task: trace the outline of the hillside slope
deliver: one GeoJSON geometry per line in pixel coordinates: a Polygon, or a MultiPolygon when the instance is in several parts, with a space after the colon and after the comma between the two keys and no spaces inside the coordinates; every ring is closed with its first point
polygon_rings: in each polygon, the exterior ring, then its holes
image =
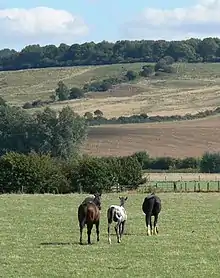
{"type": "MultiPolygon", "coordinates": [[[[115,86],[115,88],[106,92],[89,92],[84,99],[64,102],[56,102],[50,106],[56,109],[61,109],[63,106],[70,105],[74,111],[82,115],[88,111],[93,112],[97,109],[101,109],[106,118],[143,113],[147,113],[150,115],[167,115],[193,113],[207,109],[211,109],[220,106],[220,64],[182,64],[174,64],[178,73],[168,75],[164,77],[157,77],[150,79],[141,79],[136,82],[115,86]]],[[[123,64],[103,66],[74,67],[66,68],[54,68],[31,70],[0,72],[0,95],[12,104],[21,105],[28,101],[33,101],[38,99],[47,100],[54,91],[58,81],[62,80],[69,87],[77,86],[81,87],[86,83],[96,80],[102,80],[105,78],[119,75],[128,70],[139,71],[144,64],[142,63],[137,63],[133,64],[123,64]]]]}

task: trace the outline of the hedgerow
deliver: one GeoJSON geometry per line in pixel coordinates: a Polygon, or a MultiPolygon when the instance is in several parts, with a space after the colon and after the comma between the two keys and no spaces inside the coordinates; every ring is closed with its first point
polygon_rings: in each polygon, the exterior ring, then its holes
{"type": "Polygon", "coordinates": [[[77,157],[71,160],[63,160],[52,157],[48,154],[38,154],[33,152],[28,154],[23,154],[14,152],[10,152],[0,157],[0,193],[26,193],[30,194],[39,193],[57,193],[61,194],[77,192],[85,192],[89,193],[102,192],[109,192],[116,187],[127,189],[136,189],[144,180],[142,177],[142,170],[162,171],[169,170],[174,172],[178,169],[202,172],[211,173],[220,173],[220,153],[206,153],[200,158],[196,158],[190,157],[182,159],[178,159],[169,157],[162,157],[156,158],[150,157],[146,152],[140,152],[136,153],[131,156],[121,157],[93,157],[89,156],[77,157]]]}

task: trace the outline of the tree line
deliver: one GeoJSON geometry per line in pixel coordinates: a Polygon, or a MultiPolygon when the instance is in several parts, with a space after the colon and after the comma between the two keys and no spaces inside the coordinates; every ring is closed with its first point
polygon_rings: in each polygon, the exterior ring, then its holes
{"type": "Polygon", "coordinates": [[[126,190],[133,189],[137,189],[139,185],[144,183],[148,180],[142,177],[142,169],[165,170],[169,170],[181,169],[182,171],[188,169],[208,173],[220,173],[220,153],[206,153],[200,158],[189,157],[182,159],[167,157],[152,158],[145,152],[139,152],[130,156],[120,157],[93,157],[84,155],[67,161],[52,157],[48,154],[39,154],[32,152],[25,154],[14,152],[9,152],[0,157],[0,193],[25,193],[29,194],[40,193],[40,194],[47,193],[64,194],[68,193],[81,192],[93,193],[98,192],[110,192],[116,187],[122,188],[126,190]]]}
{"type": "Polygon", "coordinates": [[[58,157],[67,160],[76,155],[79,151],[80,146],[86,137],[87,133],[87,124],[84,118],[73,112],[70,107],[65,107],[58,113],[50,108],[46,108],[42,111],[38,111],[32,114],[21,108],[15,106],[11,106],[6,104],[0,105],[0,156],[5,154],[10,151],[14,151],[20,153],[27,154],[33,151],[37,153],[45,154],[50,153],[54,157],[58,157]]]}
{"type": "Polygon", "coordinates": [[[89,112],[84,113],[84,117],[89,126],[112,124],[122,124],[141,123],[160,122],[177,121],[188,120],[199,119],[220,114],[220,107],[217,107],[212,110],[207,110],[195,113],[195,114],[188,113],[184,115],[175,115],[161,116],[157,115],[153,116],[149,116],[145,113],[137,114],[129,116],[121,116],[117,118],[116,117],[110,118],[106,118],[104,117],[104,113],[100,110],[98,109],[93,112],[95,113],[89,112]]]}
{"type": "MultiPolygon", "coordinates": [[[[73,112],[71,108],[65,107],[59,113],[47,107],[42,111],[38,111],[32,114],[21,108],[9,105],[0,99],[0,193],[59,193],[82,192],[93,193],[97,191],[102,191],[109,192],[117,185],[125,187],[128,189],[135,189],[140,184],[146,182],[142,177],[142,169],[162,170],[191,169],[196,171],[216,173],[220,172],[220,153],[207,153],[201,158],[196,158],[176,159],[167,157],[153,158],[144,152],[136,153],[130,156],[122,157],[95,157],[83,155],[80,150],[83,143],[87,135],[88,124],[84,118],[73,112]]],[[[96,110],[97,116],[102,111],[96,110]]]]}
{"type": "Polygon", "coordinates": [[[98,65],[124,63],[145,62],[156,62],[166,56],[172,57],[174,61],[195,62],[220,62],[220,39],[209,37],[208,38],[200,39],[193,38],[186,40],[176,41],[154,40],[136,40],[134,41],[124,40],[113,43],[107,41],[103,41],[98,43],[90,42],[79,44],[67,45],[62,43],[58,47],[54,45],[48,45],[44,46],[36,45],[29,45],[25,47],[19,52],[12,49],[4,49],[0,50],[0,70],[13,70],[33,68],[38,68],[71,66],[94,65],[98,65]]]}

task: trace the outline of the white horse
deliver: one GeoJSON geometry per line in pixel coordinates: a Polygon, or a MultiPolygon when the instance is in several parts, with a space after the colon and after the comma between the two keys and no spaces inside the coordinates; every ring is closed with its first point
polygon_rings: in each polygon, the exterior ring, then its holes
{"type": "Polygon", "coordinates": [[[128,198],[129,197],[123,198],[125,197],[119,197],[120,201],[120,206],[116,205],[111,205],[108,209],[107,213],[108,225],[108,240],[109,244],[111,244],[110,231],[110,227],[113,221],[116,222],[115,229],[116,234],[118,243],[122,242],[121,241],[121,238],[123,234],[124,230],[125,223],[127,219],[127,214],[125,209],[124,206],[125,203],[128,198]]]}

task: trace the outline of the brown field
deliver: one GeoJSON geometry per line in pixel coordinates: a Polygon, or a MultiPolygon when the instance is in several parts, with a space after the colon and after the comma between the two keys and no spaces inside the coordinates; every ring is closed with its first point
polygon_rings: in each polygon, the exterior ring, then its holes
{"type": "Polygon", "coordinates": [[[166,123],[152,123],[138,124],[116,125],[111,125],[92,127],[90,129],[87,140],[83,148],[84,152],[92,155],[105,156],[111,156],[128,155],[138,151],[147,151],[152,156],[170,156],[174,157],[201,156],[206,151],[220,151],[220,116],[197,120],[166,123]]]}

